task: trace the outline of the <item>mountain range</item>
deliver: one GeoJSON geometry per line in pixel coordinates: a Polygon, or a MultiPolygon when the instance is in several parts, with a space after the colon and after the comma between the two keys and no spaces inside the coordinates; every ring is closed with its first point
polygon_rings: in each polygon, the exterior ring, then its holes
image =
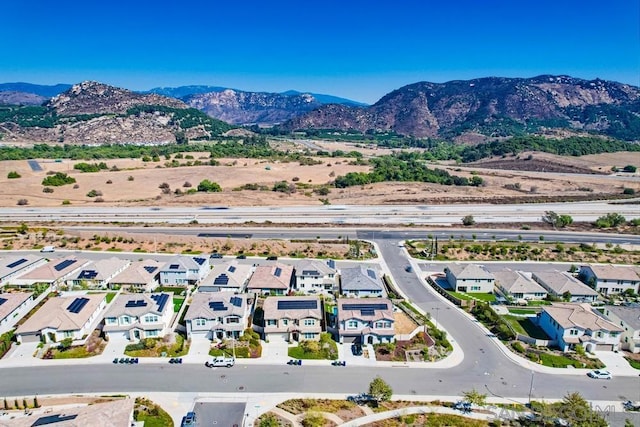
{"type": "Polygon", "coordinates": [[[291,91],[283,93],[249,92],[213,86],[183,86],[175,88],[157,88],[144,92],[135,92],[95,82],[85,82],[64,89],[67,85],[42,86],[25,83],[0,84],[0,104],[36,105],[35,110],[26,110],[15,107],[0,107],[0,133],[15,139],[23,135],[38,140],[52,136],[41,129],[57,128],[54,140],[80,140],[88,134],[90,142],[107,141],[160,141],[170,142],[185,131],[188,138],[208,138],[232,128],[218,119],[234,125],[256,124],[269,125],[278,124],[279,132],[326,129],[372,134],[389,132],[419,138],[427,137],[464,141],[481,140],[532,133],[597,134],[633,141],[640,140],[640,89],[635,86],[604,80],[587,80],[566,76],[544,75],[532,78],[511,78],[491,77],[442,83],[418,82],[393,91],[369,107],[343,98],[291,91]],[[87,130],[89,123],[94,132],[75,132],[80,129],[87,130]],[[60,90],[54,97],[45,96],[60,90]],[[27,111],[32,116],[22,117],[27,111]],[[138,127],[146,130],[136,133],[138,127]]]}

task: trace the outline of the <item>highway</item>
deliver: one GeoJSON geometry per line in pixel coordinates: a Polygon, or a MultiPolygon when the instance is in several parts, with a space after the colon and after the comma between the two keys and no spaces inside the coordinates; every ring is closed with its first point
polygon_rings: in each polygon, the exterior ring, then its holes
{"type": "Polygon", "coordinates": [[[332,225],[349,224],[357,226],[368,225],[388,226],[395,225],[459,225],[464,216],[472,215],[477,223],[506,223],[537,222],[546,211],[571,215],[576,222],[594,221],[600,216],[613,212],[620,213],[628,219],[640,217],[638,204],[599,202],[521,204],[499,204],[409,205],[357,205],[238,207],[216,206],[188,207],[148,207],[72,206],[52,208],[40,207],[0,207],[0,220],[23,221],[154,223],[184,224],[194,221],[204,224],[242,224],[250,222],[260,223],[269,222],[277,224],[299,224],[332,225]]]}

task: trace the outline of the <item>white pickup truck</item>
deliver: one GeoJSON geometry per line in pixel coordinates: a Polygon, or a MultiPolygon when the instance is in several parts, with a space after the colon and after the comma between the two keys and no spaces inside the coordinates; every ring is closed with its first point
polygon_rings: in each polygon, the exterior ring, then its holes
{"type": "Polygon", "coordinates": [[[206,367],[225,367],[229,368],[235,365],[235,358],[231,357],[218,356],[213,358],[211,362],[208,361],[204,363],[206,367]]]}

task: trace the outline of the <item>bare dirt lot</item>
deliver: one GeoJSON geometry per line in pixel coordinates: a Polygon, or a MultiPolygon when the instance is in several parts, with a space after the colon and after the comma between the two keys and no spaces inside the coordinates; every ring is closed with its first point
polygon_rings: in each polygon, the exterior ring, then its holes
{"type": "MultiPolygon", "coordinates": [[[[427,165],[448,170],[451,174],[469,177],[477,175],[484,179],[484,185],[477,187],[461,187],[422,183],[391,182],[339,189],[330,186],[335,177],[351,172],[368,172],[369,166],[352,164],[353,158],[316,158],[321,164],[302,166],[296,162],[283,163],[259,159],[218,159],[219,166],[186,166],[187,162],[201,161],[208,164],[210,153],[189,153],[193,160],[179,159],[180,167],[168,167],[166,158],[156,162],[144,162],[140,159],[116,159],[104,161],[110,169],[95,173],[84,173],[72,168],[78,161],[39,160],[42,171],[32,171],[27,161],[0,161],[0,205],[8,207],[17,205],[22,198],[30,206],[92,205],[96,203],[127,206],[142,205],[185,206],[212,205],[239,206],[347,204],[400,204],[492,202],[496,203],[600,199],[620,196],[625,187],[640,192],[640,183],[629,175],[613,176],[579,173],[570,174],[560,167],[551,168],[557,172],[495,169],[501,160],[495,159],[484,167],[482,163],[462,166],[443,163],[427,165]],[[43,192],[42,180],[50,173],[64,172],[76,179],[77,183],[56,187],[48,187],[54,192],[43,192]],[[196,188],[204,178],[219,183],[223,192],[183,194],[196,188]],[[281,181],[297,185],[293,194],[272,191],[274,184],[281,181]],[[321,196],[313,192],[322,186],[329,186],[329,194],[321,196]],[[13,170],[22,176],[17,179],[9,179],[7,175],[13,170]],[[246,184],[254,185],[255,190],[240,190],[246,184]],[[98,194],[95,198],[86,195],[93,189],[98,194]],[[165,182],[169,189],[164,191],[159,186],[165,182]]],[[[619,153],[577,158],[567,158],[544,153],[525,153],[531,156],[536,165],[565,165],[569,170],[607,172],[614,166],[640,163],[640,153],[619,153]]],[[[506,167],[517,168],[519,164],[508,158],[503,160],[506,167]]],[[[359,149],[366,152],[365,156],[380,154],[377,150],[359,149]]],[[[350,151],[355,148],[342,144],[338,148],[350,151]]]]}

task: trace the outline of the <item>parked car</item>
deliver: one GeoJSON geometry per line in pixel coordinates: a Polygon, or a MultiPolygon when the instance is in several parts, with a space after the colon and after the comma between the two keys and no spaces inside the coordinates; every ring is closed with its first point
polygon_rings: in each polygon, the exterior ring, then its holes
{"type": "Polygon", "coordinates": [[[211,260],[212,259],[219,259],[223,258],[223,255],[219,253],[215,252],[210,255],[211,260]]]}
{"type": "Polygon", "coordinates": [[[362,346],[359,344],[352,344],[351,349],[353,355],[356,356],[361,356],[363,353],[362,346]]]}
{"type": "Polygon", "coordinates": [[[360,393],[360,394],[347,397],[347,401],[353,402],[354,403],[358,405],[363,405],[368,403],[372,403],[376,407],[378,402],[377,398],[369,394],[365,393],[360,393]]]}
{"type": "Polygon", "coordinates": [[[240,255],[239,255],[235,258],[240,259],[245,259],[247,258],[246,255],[242,254],[240,255]]]}
{"type": "Polygon", "coordinates": [[[405,265],[405,271],[409,273],[410,273],[414,270],[413,269],[411,265],[407,265],[406,267],[405,265]]]}
{"type": "Polygon", "coordinates": [[[279,258],[276,256],[269,256],[265,259],[268,260],[276,260],[279,258]]]}
{"type": "Polygon", "coordinates": [[[605,370],[595,370],[588,372],[588,374],[587,374],[590,378],[599,379],[608,379],[608,380],[612,379],[612,376],[610,372],[605,370]]]}
{"type": "Polygon", "coordinates": [[[195,412],[188,412],[182,419],[181,423],[181,427],[195,427],[196,425],[196,416],[195,412]]]}

